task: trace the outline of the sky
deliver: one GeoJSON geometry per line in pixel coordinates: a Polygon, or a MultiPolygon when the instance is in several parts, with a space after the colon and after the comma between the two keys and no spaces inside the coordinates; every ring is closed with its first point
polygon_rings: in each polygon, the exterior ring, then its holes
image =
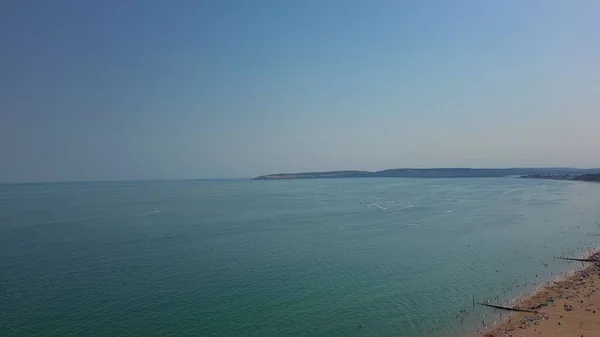
{"type": "Polygon", "coordinates": [[[600,0],[565,1],[539,0],[518,1],[440,0],[409,1],[361,0],[195,0],[191,1],[135,0],[4,0],[0,6],[0,182],[250,177],[270,173],[350,169],[373,170],[405,167],[536,167],[545,166],[600,167],[600,0]]]}

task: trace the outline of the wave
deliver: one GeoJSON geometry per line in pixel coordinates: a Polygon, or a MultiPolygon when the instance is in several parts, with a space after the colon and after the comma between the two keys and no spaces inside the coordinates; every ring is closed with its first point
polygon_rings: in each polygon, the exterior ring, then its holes
{"type": "Polygon", "coordinates": [[[422,225],[423,224],[413,223],[408,223],[410,224],[405,224],[399,226],[403,228],[404,228],[421,227],[422,225]]]}
{"type": "Polygon", "coordinates": [[[376,204],[372,203],[374,204],[370,204],[369,206],[374,206],[379,208],[383,210],[387,210],[388,209],[380,205],[376,204]]]}
{"type": "Polygon", "coordinates": [[[411,205],[413,204],[409,205],[398,208],[399,210],[411,208],[415,206],[416,205],[411,205]]]}

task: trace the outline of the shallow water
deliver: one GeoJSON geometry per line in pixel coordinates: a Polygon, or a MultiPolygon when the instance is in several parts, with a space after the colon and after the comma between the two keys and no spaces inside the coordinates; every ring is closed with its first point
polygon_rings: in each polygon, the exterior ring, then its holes
{"type": "Polygon", "coordinates": [[[439,336],[465,335],[498,319],[494,313],[481,307],[472,308],[473,297],[478,301],[497,296],[501,300],[510,299],[576,266],[551,257],[582,255],[587,249],[598,246],[598,237],[585,235],[589,232],[600,232],[600,184],[503,178],[479,179],[340,179],[276,181],[190,181],[0,185],[0,330],[3,336],[439,336]],[[456,316],[461,309],[469,311],[462,326],[456,316]]]}

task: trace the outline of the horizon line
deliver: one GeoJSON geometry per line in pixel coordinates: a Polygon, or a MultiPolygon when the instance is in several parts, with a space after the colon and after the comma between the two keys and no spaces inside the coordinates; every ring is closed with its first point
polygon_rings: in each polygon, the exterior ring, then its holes
{"type": "Polygon", "coordinates": [[[583,168],[568,166],[549,166],[527,167],[514,167],[417,167],[419,168],[412,167],[388,168],[380,170],[367,170],[351,169],[335,170],[315,171],[293,172],[282,172],[262,174],[258,176],[240,177],[197,178],[159,178],[137,179],[110,179],[90,180],[86,179],[76,180],[59,180],[37,181],[0,181],[0,185],[33,184],[51,184],[86,183],[107,183],[140,182],[195,181],[208,181],[231,180],[251,180],[257,177],[282,174],[299,174],[316,173],[339,172],[349,171],[360,172],[367,172],[371,173],[389,170],[425,170],[448,169],[465,169],[488,170],[500,169],[504,170],[511,169],[562,169],[585,170],[600,170],[600,167],[583,168]]]}

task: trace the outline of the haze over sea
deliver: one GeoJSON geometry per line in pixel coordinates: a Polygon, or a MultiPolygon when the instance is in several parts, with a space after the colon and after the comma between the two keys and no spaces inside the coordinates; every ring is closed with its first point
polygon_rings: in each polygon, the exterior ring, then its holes
{"type": "Polygon", "coordinates": [[[492,323],[496,316],[481,307],[472,308],[472,301],[496,296],[508,300],[578,265],[557,261],[552,256],[577,256],[598,245],[595,237],[586,233],[600,231],[600,184],[508,178],[472,179],[334,179],[271,181],[179,181],[19,184],[0,185],[0,330],[3,336],[449,336],[470,334],[485,320],[492,323]],[[463,309],[469,312],[462,326],[455,316],[463,309]],[[507,284],[529,284],[504,293],[507,284]]]}

